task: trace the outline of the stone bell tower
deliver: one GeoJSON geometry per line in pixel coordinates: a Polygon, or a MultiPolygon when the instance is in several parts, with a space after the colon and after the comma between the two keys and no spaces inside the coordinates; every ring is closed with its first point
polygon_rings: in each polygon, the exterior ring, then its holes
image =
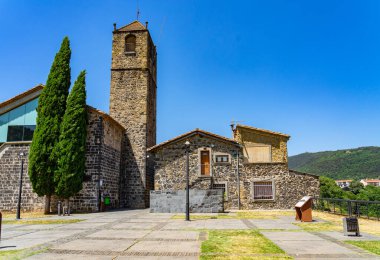
{"type": "Polygon", "coordinates": [[[145,26],[138,21],[135,21],[125,26],[118,29],[114,23],[112,50],[111,83],[110,104],[110,115],[122,125],[125,127],[124,160],[124,172],[122,173],[121,188],[121,205],[130,208],[144,208],[149,206],[149,192],[153,187],[153,176],[154,174],[153,163],[147,156],[146,149],[156,144],[156,90],[157,86],[156,77],[156,48],[152,40],[146,24],[145,26]]]}

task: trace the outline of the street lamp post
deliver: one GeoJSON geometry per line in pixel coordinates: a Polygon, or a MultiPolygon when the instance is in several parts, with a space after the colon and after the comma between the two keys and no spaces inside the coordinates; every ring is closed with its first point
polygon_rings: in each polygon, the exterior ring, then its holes
{"type": "Polygon", "coordinates": [[[21,205],[22,187],[23,172],[24,162],[24,158],[25,154],[26,153],[22,152],[17,156],[21,159],[21,169],[19,177],[19,185],[18,202],[17,206],[16,219],[18,219],[19,221],[20,217],[21,205]]]}
{"type": "Polygon", "coordinates": [[[189,158],[190,142],[188,141],[185,142],[186,148],[186,221],[190,221],[190,211],[189,194],[189,158]]]}

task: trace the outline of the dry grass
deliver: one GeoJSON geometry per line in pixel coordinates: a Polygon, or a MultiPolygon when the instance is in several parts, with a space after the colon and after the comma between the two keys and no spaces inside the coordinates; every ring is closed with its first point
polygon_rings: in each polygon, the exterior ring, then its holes
{"type": "Polygon", "coordinates": [[[380,255],[380,241],[344,241],[347,243],[358,247],[368,251],[375,254],[380,255]]]}
{"type": "Polygon", "coordinates": [[[26,220],[22,219],[20,220],[5,220],[4,219],[3,224],[19,224],[26,225],[24,224],[31,225],[50,224],[65,224],[76,223],[84,220],[82,219],[42,219],[26,220]]]}
{"type": "MultiPolygon", "coordinates": [[[[322,212],[317,211],[313,211],[313,218],[318,218],[326,221],[332,225],[330,226],[334,226],[333,228],[338,230],[341,231],[343,230],[342,221],[343,216],[322,212]]],[[[380,235],[380,221],[364,219],[363,218],[359,218],[360,231],[363,232],[375,235],[380,235]]],[[[312,224],[316,224],[314,223],[309,223],[312,224]]]]}
{"type": "MultiPolygon", "coordinates": [[[[23,219],[40,218],[50,217],[54,215],[46,215],[42,212],[21,212],[21,214],[20,214],[23,219]]],[[[6,218],[16,218],[16,212],[2,212],[2,215],[3,219],[6,218]]]]}

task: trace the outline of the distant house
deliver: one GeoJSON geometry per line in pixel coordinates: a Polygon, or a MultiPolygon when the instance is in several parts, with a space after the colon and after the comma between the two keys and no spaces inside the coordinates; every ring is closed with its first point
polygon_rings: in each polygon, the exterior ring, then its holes
{"type": "Polygon", "coordinates": [[[344,188],[349,187],[352,181],[353,180],[337,180],[335,181],[336,183],[340,188],[344,188]]]}
{"type": "Polygon", "coordinates": [[[380,186],[380,179],[362,179],[360,182],[365,186],[369,185],[373,186],[378,187],[380,186]]]}

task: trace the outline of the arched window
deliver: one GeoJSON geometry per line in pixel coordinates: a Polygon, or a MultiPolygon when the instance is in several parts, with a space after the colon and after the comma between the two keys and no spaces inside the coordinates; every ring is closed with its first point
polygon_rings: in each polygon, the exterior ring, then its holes
{"type": "Polygon", "coordinates": [[[125,47],[125,52],[135,52],[136,44],[136,37],[133,35],[129,35],[126,37],[125,44],[126,42],[125,47]]]}

